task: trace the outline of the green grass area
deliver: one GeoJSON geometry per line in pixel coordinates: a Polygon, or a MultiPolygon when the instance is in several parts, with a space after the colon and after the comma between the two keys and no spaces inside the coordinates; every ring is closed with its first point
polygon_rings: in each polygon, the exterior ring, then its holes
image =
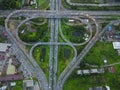
{"type": "Polygon", "coordinates": [[[62,0],[62,3],[65,8],[75,10],[109,10],[107,11],[111,10],[115,11],[113,10],[118,10],[119,11],[120,10],[119,6],[110,6],[106,7],[104,6],[105,7],[93,6],[72,6],[67,3],[66,0],[62,0]]]}
{"type": "Polygon", "coordinates": [[[48,8],[49,6],[49,0],[37,0],[38,6],[39,9],[44,10],[48,8]]]}
{"type": "Polygon", "coordinates": [[[94,87],[98,85],[99,86],[103,85],[105,84],[101,81],[97,82],[94,82],[100,79],[98,77],[103,75],[98,75],[88,76],[86,75],[82,76],[78,76],[75,71],[68,79],[64,86],[63,90],[89,90],[89,87],[93,87],[94,85],[94,87]]]}
{"type": "Polygon", "coordinates": [[[50,31],[47,29],[49,29],[48,26],[48,22],[42,25],[30,24],[31,26],[30,25],[31,30],[28,30],[27,25],[23,24],[19,29],[19,36],[22,41],[27,42],[33,42],[42,41],[46,42],[49,41],[49,35],[50,31]],[[24,29],[24,33],[20,33],[23,31],[24,29]]]}
{"type": "Polygon", "coordinates": [[[120,58],[119,60],[120,56],[119,57],[117,51],[113,49],[113,47],[112,43],[99,42],[98,41],[95,45],[90,51],[87,55],[83,60],[85,62],[92,63],[93,64],[102,65],[103,63],[103,58],[106,57],[106,60],[107,58],[109,64],[116,62],[120,62],[120,58]]]}
{"type": "Polygon", "coordinates": [[[70,63],[74,56],[74,51],[72,47],[68,46],[59,46],[58,51],[58,71],[57,75],[58,77],[69,63],[70,63]]]}
{"type": "Polygon", "coordinates": [[[33,57],[34,57],[36,61],[42,69],[46,75],[47,79],[49,75],[48,69],[49,61],[49,48],[50,50],[49,46],[38,46],[34,49],[33,53],[33,57]]]}
{"type": "Polygon", "coordinates": [[[0,42],[3,42],[7,39],[5,38],[0,35],[0,42]]]}
{"type": "Polygon", "coordinates": [[[39,6],[45,2],[47,0],[37,0],[39,6]]]}
{"type": "Polygon", "coordinates": [[[21,7],[21,0],[11,0],[13,1],[9,0],[1,0],[0,5],[1,7],[0,8],[1,10],[5,10],[18,9],[21,7]]]}
{"type": "MultiPolygon", "coordinates": [[[[107,85],[110,86],[111,90],[119,90],[120,86],[120,72],[119,67],[120,69],[120,64],[118,64],[112,67],[116,68],[115,69],[115,73],[113,73],[109,72],[108,67],[105,68],[105,73],[103,74],[96,74],[86,75],[78,76],[77,74],[77,70],[74,71],[71,75],[66,82],[64,86],[64,89],[62,90],[88,90],[90,86],[91,87],[103,86],[107,85]]],[[[89,69],[90,67],[89,68],[85,66],[82,65],[84,63],[88,63],[92,65],[96,65],[100,66],[104,65],[103,60],[104,56],[107,59],[108,63],[108,64],[117,63],[115,62],[120,62],[120,55],[119,57],[117,51],[113,49],[112,43],[101,42],[97,42],[95,45],[85,57],[81,63],[81,70],[82,69],[89,69]]]]}
{"type": "Polygon", "coordinates": [[[78,56],[84,48],[85,48],[86,44],[81,46],[76,46],[77,54],[78,56]]]}
{"type": "Polygon", "coordinates": [[[35,23],[39,23],[38,24],[42,23],[47,19],[41,18],[35,18],[31,20],[29,20],[35,23]]]}
{"type": "Polygon", "coordinates": [[[14,89],[11,90],[23,90],[23,80],[18,80],[20,81],[14,81],[16,82],[16,86],[12,88],[14,89]]]}
{"type": "Polygon", "coordinates": [[[64,42],[64,41],[61,36],[59,31],[58,36],[58,42],[64,42]]]}
{"type": "Polygon", "coordinates": [[[11,17],[10,20],[25,20],[27,18],[23,16],[18,16],[20,17],[11,17]]]}
{"type": "Polygon", "coordinates": [[[4,26],[5,24],[5,18],[0,18],[0,25],[4,26]]]}
{"type": "Polygon", "coordinates": [[[26,45],[26,48],[29,52],[30,50],[32,47],[33,46],[30,46],[26,45]]]}
{"type": "Polygon", "coordinates": [[[89,34],[89,32],[87,32],[86,28],[85,30],[85,25],[73,25],[73,26],[65,24],[69,22],[67,20],[67,22],[63,20],[62,21],[62,28],[61,26],[62,30],[62,31],[66,38],[70,41],[74,43],[80,43],[85,42],[85,38],[84,40],[85,36],[84,37],[85,33],[89,34]]]}
{"type": "Polygon", "coordinates": [[[2,35],[2,32],[0,32],[0,41],[1,43],[7,41],[7,37],[2,35]]]}
{"type": "MultiPolygon", "coordinates": [[[[99,74],[85,75],[79,76],[75,73],[77,72],[73,72],[71,76],[69,77],[64,86],[63,90],[88,90],[90,86],[91,87],[103,86],[107,85],[110,86],[111,90],[119,90],[120,86],[119,87],[120,83],[120,73],[119,71],[115,73],[114,74],[107,71],[103,74],[99,74]]],[[[120,64],[119,67],[120,69],[120,64]]],[[[118,69],[118,66],[117,67],[118,69]]]]}

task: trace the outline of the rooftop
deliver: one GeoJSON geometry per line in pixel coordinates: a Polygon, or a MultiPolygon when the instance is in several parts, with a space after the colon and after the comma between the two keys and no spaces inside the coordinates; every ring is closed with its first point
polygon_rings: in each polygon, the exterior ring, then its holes
{"type": "Polygon", "coordinates": [[[23,75],[19,74],[17,75],[12,75],[0,76],[0,82],[3,81],[8,81],[19,80],[23,79],[23,75]]]}
{"type": "Polygon", "coordinates": [[[24,80],[23,83],[26,83],[26,87],[31,87],[35,84],[33,84],[33,80],[24,80]]]}
{"type": "Polygon", "coordinates": [[[40,90],[38,83],[39,82],[37,82],[33,80],[24,80],[23,83],[23,88],[24,90],[28,90],[29,87],[29,90],[40,90]]]}
{"type": "Polygon", "coordinates": [[[12,45],[10,44],[4,43],[0,43],[0,52],[7,52],[5,51],[9,48],[7,47],[12,45]]]}
{"type": "Polygon", "coordinates": [[[114,49],[120,49],[120,42],[113,42],[113,45],[114,49]]]}

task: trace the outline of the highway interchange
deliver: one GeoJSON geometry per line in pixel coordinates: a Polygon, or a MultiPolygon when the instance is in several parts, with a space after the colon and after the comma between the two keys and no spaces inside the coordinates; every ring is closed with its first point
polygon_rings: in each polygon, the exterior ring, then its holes
{"type": "MultiPolygon", "coordinates": [[[[95,43],[104,32],[105,31],[107,26],[102,30],[102,32],[99,31],[99,26],[94,17],[94,16],[101,15],[102,17],[103,13],[105,15],[113,14],[111,15],[120,15],[120,13],[118,12],[114,12],[113,10],[113,13],[104,11],[98,11],[98,13],[97,13],[94,11],[71,11],[73,10],[65,11],[60,11],[61,1],[62,0],[50,0],[50,11],[44,10],[45,11],[37,10],[18,10],[14,11],[8,15],[5,21],[5,26],[6,30],[10,37],[13,42],[14,42],[15,46],[19,48],[23,55],[23,57],[24,55],[27,59],[29,56],[27,57],[21,49],[18,42],[17,41],[13,36],[10,31],[8,27],[8,23],[11,17],[21,16],[21,15],[27,17],[27,18],[20,23],[16,29],[16,36],[18,40],[22,43],[26,45],[33,45],[30,51],[30,56],[29,60],[28,61],[26,60],[28,66],[27,66],[30,70],[38,79],[42,90],[62,90],[62,88],[66,80],[70,75],[72,72],[81,61],[83,58],[89,51],[95,43]],[[72,43],[65,38],[62,32],[61,27],[61,23],[60,19],[63,18],[76,18],[80,20],[80,18],[87,18],[93,22],[95,22],[94,23],[96,27],[96,33],[92,38],[92,32],[90,23],[82,22],[88,25],[90,30],[91,34],[88,40],[88,41],[85,42],[81,44],[72,43]],[[18,36],[18,29],[21,25],[30,20],[37,17],[41,17],[48,18],[49,20],[49,24],[51,33],[50,34],[50,42],[44,42],[28,43],[21,41],[18,36]],[[49,80],[48,82],[44,73],[37,63],[35,61],[32,55],[32,53],[35,47],[39,45],[50,45],[50,49],[49,68],[49,80]],[[57,78],[56,74],[57,72],[57,65],[59,61],[58,60],[58,46],[60,45],[67,45],[73,48],[74,52],[74,56],[72,62],[67,66],[58,79],[57,81],[57,78]],[[75,47],[76,45],[78,46],[86,44],[87,43],[88,43],[81,53],[78,55],[75,47]],[[58,31],[60,28],[60,33],[62,37],[65,42],[58,42],[58,31]],[[93,15],[93,17],[91,16],[89,15],[93,15]]],[[[116,22],[120,22],[120,20],[119,20],[109,23],[112,24],[116,22]]],[[[5,15],[7,14],[3,14],[3,18],[5,15]]],[[[1,14],[0,16],[2,16],[1,14]]]]}

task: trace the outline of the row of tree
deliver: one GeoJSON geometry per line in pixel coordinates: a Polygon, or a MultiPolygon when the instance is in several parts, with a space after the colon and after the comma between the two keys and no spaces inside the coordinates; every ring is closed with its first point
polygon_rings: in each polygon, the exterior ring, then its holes
{"type": "Polygon", "coordinates": [[[21,0],[1,0],[0,4],[0,8],[1,10],[14,9],[19,9],[21,6],[21,0]]]}

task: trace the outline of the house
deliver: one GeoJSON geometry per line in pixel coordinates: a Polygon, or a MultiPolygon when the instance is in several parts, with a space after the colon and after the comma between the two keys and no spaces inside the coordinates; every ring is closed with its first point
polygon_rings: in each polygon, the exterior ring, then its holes
{"type": "Polygon", "coordinates": [[[91,74],[100,73],[104,73],[104,69],[102,68],[100,69],[96,69],[84,70],[78,70],[77,73],[78,75],[87,74],[91,74]]]}
{"type": "Polygon", "coordinates": [[[98,73],[98,70],[96,69],[92,69],[91,68],[90,73],[98,73]]]}
{"type": "Polygon", "coordinates": [[[39,85],[34,83],[36,82],[33,80],[24,80],[23,83],[23,90],[40,90],[39,85]]]}
{"type": "Polygon", "coordinates": [[[113,42],[113,48],[118,50],[119,48],[120,50],[120,42],[113,42]]]}
{"type": "Polygon", "coordinates": [[[6,90],[7,88],[7,86],[2,86],[0,89],[1,90],[6,90]]]}
{"type": "Polygon", "coordinates": [[[88,70],[83,70],[83,74],[89,74],[91,72],[88,70]]]}
{"type": "Polygon", "coordinates": [[[3,36],[7,36],[7,34],[4,30],[2,33],[3,36]]]}
{"type": "Polygon", "coordinates": [[[77,73],[78,75],[82,75],[82,70],[78,70],[77,73]]]}
{"type": "Polygon", "coordinates": [[[92,88],[94,87],[89,87],[89,90],[107,90],[102,86],[98,86],[96,87],[92,88]]]}
{"type": "Polygon", "coordinates": [[[94,88],[90,87],[89,90],[103,90],[102,86],[98,86],[100,87],[96,87],[94,88]]]}
{"type": "Polygon", "coordinates": [[[105,73],[104,68],[100,68],[102,69],[98,69],[98,73],[104,73],[104,71],[105,73]]]}
{"type": "Polygon", "coordinates": [[[73,19],[69,19],[69,22],[72,23],[75,21],[73,19]]]}
{"type": "Polygon", "coordinates": [[[16,82],[12,82],[11,81],[10,86],[16,86],[16,82]]]}
{"type": "Polygon", "coordinates": [[[112,66],[108,68],[109,70],[109,72],[114,73],[115,73],[115,68],[112,66]]]}
{"type": "Polygon", "coordinates": [[[29,3],[32,5],[38,4],[37,3],[37,1],[35,0],[33,0],[29,3]]]}
{"type": "Polygon", "coordinates": [[[120,42],[113,42],[113,48],[117,50],[118,51],[118,55],[120,55],[120,42]]]}
{"type": "Polygon", "coordinates": [[[109,25],[107,28],[108,31],[112,31],[112,26],[109,25]]]}
{"type": "Polygon", "coordinates": [[[28,4],[29,6],[30,0],[26,0],[26,4],[28,4]]]}
{"type": "Polygon", "coordinates": [[[77,73],[79,75],[86,74],[90,74],[90,71],[88,70],[78,70],[77,73]]]}
{"type": "Polygon", "coordinates": [[[0,52],[1,52],[5,53],[10,46],[12,45],[10,44],[4,43],[0,43],[0,52]]]}
{"type": "Polygon", "coordinates": [[[97,88],[96,86],[94,90],[103,90],[103,87],[102,86],[98,86],[97,88]]]}
{"type": "Polygon", "coordinates": [[[0,82],[5,81],[9,81],[18,80],[22,80],[24,78],[23,75],[19,74],[17,75],[12,75],[0,76],[0,82]]]}
{"type": "Polygon", "coordinates": [[[24,79],[23,84],[25,84],[26,87],[32,87],[33,85],[33,80],[25,80],[24,79]]]}

